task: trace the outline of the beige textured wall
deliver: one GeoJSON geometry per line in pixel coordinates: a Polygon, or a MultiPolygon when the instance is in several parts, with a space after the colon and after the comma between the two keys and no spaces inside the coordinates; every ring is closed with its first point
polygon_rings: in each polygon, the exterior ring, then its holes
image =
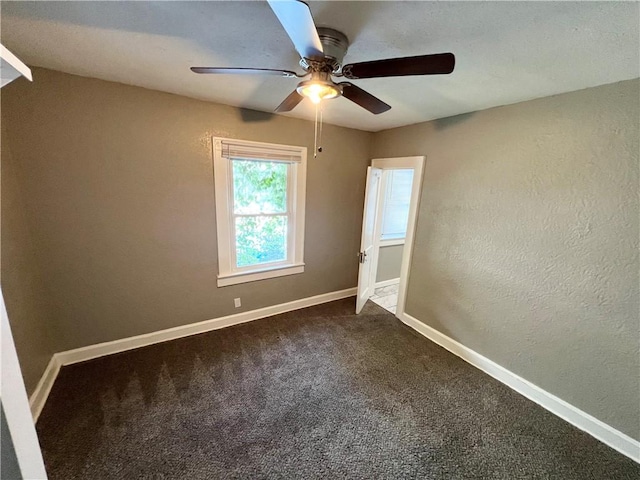
{"type": "Polygon", "coordinates": [[[55,351],[52,324],[52,319],[46,293],[47,284],[39,267],[32,231],[32,219],[28,215],[28,207],[29,200],[20,187],[22,181],[29,173],[24,171],[11,153],[6,133],[7,122],[3,122],[0,150],[2,156],[1,173],[1,242],[0,267],[2,289],[16,347],[19,357],[23,359],[21,365],[27,391],[32,392],[55,351]]]}
{"type": "Polygon", "coordinates": [[[402,256],[404,245],[394,245],[390,246],[384,246],[380,247],[378,257],[378,262],[376,274],[376,282],[380,282],[397,278],[400,276],[402,256]]]}
{"type": "MultiPolygon", "coordinates": [[[[371,133],[325,125],[322,156],[312,159],[314,123],[208,103],[174,95],[35,68],[33,84],[18,81],[2,90],[2,119],[16,166],[23,172],[16,187],[25,202],[21,209],[31,220],[32,248],[16,255],[3,255],[2,274],[6,281],[16,272],[15,260],[36,251],[43,277],[47,279],[49,310],[55,328],[54,349],[59,351],[196,322],[355,286],[366,170],[370,160],[371,133]],[[305,254],[306,270],[303,274],[220,288],[216,288],[217,260],[211,141],[212,135],[305,146],[309,149],[306,213],[305,254]],[[242,297],[242,308],[234,309],[233,298],[242,297]]],[[[15,309],[11,318],[14,329],[19,331],[36,316],[15,309]]],[[[27,372],[38,372],[41,362],[32,362],[25,346],[20,354],[27,372]]],[[[3,215],[3,247],[17,219],[3,215]]],[[[15,302],[16,293],[7,292],[7,304],[15,302]]]]}
{"type": "Polygon", "coordinates": [[[426,155],[427,159],[408,289],[407,313],[636,439],[640,439],[640,354],[638,226],[640,80],[633,80],[383,132],[375,135],[374,157],[426,155]]]}

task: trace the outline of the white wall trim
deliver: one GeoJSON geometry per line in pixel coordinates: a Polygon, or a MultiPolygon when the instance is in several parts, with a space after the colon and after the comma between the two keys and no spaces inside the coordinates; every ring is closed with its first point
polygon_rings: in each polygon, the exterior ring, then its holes
{"type": "Polygon", "coordinates": [[[399,319],[422,335],[496,379],[539,405],[633,460],[640,463],[640,442],[619,431],[572,405],[548,392],[465,346],[443,334],[406,313],[402,312],[397,315],[399,319]]]}
{"type": "Polygon", "coordinates": [[[356,294],[355,287],[345,290],[323,294],[276,305],[190,324],[175,327],[150,333],[97,344],[57,353],[61,365],[68,365],[108,355],[180,338],[231,326],[271,316],[352,296],[356,294]]]}
{"type": "Polygon", "coordinates": [[[238,272],[224,275],[218,275],[217,286],[220,287],[255,281],[296,274],[304,273],[304,263],[300,264],[266,268],[258,271],[242,272],[238,272]]]}
{"type": "Polygon", "coordinates": [[[33,82],[31,70],[26,65],[4,46],[0,44],[0,87],[3,87],[20,76],[23,76],[33,82]]]}
{"type": "Polygon", "coordinates": [[[374,285],[374,289],[380,288],[391,285],[398,284],[400,281],[400,276],[396,278],[378,282],[377,281],[374,285]]]}
{"type": "Polygon", "coordinates": [[[356,287],[318,295],[276,305],[190,324],[175,327],[150,333],[97,344],[61,352],[54,354],[30,399],[30,404],[34,422],[37,420],[58,374],[61,366],[81,362],[100,357],[159,343],[227,327],[264,318],[283,313],[350,297],[356,295],[356,287]]]}
{"type": "MultiPolygon", "coordinates": [[[[34,421],[37,421],[62,365],[67,365],[167,341],[210,331],[349,297],[356,294],[356,287],[340,291],[332,292],[259,309],[140,335],[66,351],[54,354],[29,401],[34,421]]],[[[572,405],[535,385],[476,352],[421,322],[407,313],[398,312],[398,318],[416,331],[539,405],[640,464],[640,442],[619,431],[572,405]]]]}
{"type": "Polygon", "coordinates": [[[380,239],[379,243],[379,247],[381,248],[400,245],[404,245],[405,243],[405,238],[401,238],[399,239],[380,239]]]}
{"type": "Polygon", "coordinates": [[[46,479],[47,477],[36,431],[34,425],[20,366],[6,310],[2,292],[0,293],[0,392],[2,407],[21,477],[27,479],[46,479]]]}
{"type": "Polygon", "coordinates": [[[59,372],[61,365],[57,354],[54,354],[51,359],[29,400],[30,407],[34,423],[37,421],[59,372]]]}

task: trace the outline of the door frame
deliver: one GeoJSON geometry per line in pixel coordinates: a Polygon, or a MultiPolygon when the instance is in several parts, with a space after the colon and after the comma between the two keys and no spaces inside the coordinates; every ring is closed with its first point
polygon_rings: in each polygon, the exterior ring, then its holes
{"type": "MultiPolygon", "coordinates": [[[[405,313],[405,308],[409,273],[414,244],[415,233],[415,229],[417,221],[417,216],[422,190],[424,166],[426,160],[426,156],[411,156],[409,157],[377,158],[372,160],[371,166],[377,168],[384,170],[395,169],[412,169],[414,170],[406,234],[402,257],[400,273],[400,280],[398,290],[398,301],[395,316],[398,318],[405,313]]],[[[376,251],[375,265],[377,270],[379,248],[376,251]]],[[[375,230],[378,231],[377,225],[375,230]]]]}
{"type": "Polygon", "coordinates": [[[14,344],[3,297],[0,290],[0,318],[1,326],[0,333],[2,350],[1,361],[1,378],[0,397],[11,439],[22,478],[31,479],[46,480],[47,476],[33,419],[14,344]]]}

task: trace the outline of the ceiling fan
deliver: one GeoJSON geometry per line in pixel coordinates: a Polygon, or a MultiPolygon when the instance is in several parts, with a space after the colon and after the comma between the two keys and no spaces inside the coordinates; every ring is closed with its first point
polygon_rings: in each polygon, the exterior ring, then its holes
{"type": "Polygon", "coordinates": [[[374,114],[379,114],[389,110],[391,106],[350,82],[335,83],[332,77],[343,77],[350,80],[383,77],[448,74],[454,70],[455,58],[452,53],[445,53],[378,60],[342,65],[343,59],[349,45],[347,37],[342,33],[334,29],[322,27],[316,28],[308,5],[300,0],[267,0],[270,6],[289,36],[301,58],[299,63],[306,73],[300,74],[289,70],[257,68],[191,67],[192,72],[203,74],[262,74],[301,78],[310,77],[311,79],[300,82],[295,90],[276,108],[275,112],[287,112],[292,110],[306,97],[317,104],[324,100],[343,96],[374,114]]]}

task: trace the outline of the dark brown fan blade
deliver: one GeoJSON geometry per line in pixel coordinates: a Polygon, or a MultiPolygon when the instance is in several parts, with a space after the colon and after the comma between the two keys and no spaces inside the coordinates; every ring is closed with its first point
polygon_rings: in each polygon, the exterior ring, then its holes
{"type": "Polygon", "coordinates": [[[342,69],[343,76],[350,79],[357,79],[400,76],[421,75],[449,74],[453,71],[455,64],[455,56],[451,53],[436,54],[379,60],[345,65],[342,69]]]}
{"type": "Polygon", "coordinates": [[[286,70],[276,69],[248,68],[240,67],[236,68],[232,67],[191,67],[191,69],[194,73],[203,74],[254,74],[275,75],[288,78],[295,77],[301,77],[306,75],[299,75],[295,72],[286,70]]]}
{"type": "Polygon", "coordinates": [[[295,90],[286,97],[283,101],[275,110],[275,112],[286,112],[290,111],[298,105],[302,101],[303,97],[295,90]]]}
{"type": "Polygon", "coordinates": [[[299,0],[268,0],[269,5],[280,22],[293,43],[295,48],[301,57],[311,59],[324,57],[322,45],[308,5],[304,2],[299,0]]]}
{"type": "Polygon", "coordinates": [[[374,114],[379,114],[388,111],[392,107],[359,87],[348,82],[339,83],[342,87],[344,97],[350,100],[374,114]]]}

